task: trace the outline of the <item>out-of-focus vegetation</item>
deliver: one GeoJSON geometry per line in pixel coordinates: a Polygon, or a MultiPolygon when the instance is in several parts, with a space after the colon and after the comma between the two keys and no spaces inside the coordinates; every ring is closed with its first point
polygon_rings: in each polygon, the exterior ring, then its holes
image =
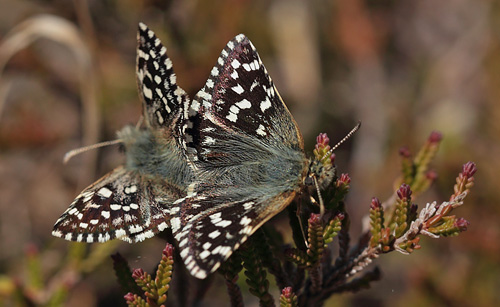
{"type": "MultiPolygon", "coordinates": [[[[228,40],[239,33],[245,33],[257,48],[278,89],[298,123],[306,141],[306,151],[312,152],[315,134],[326,131],[332,140],[340,139],[359,119],[364,124],[351,143],[338,150],[336,162],[341,172],[349,172],[352,180],[347,206],[351,221],[351,231],[361,231],[361,220],[368,210],[372,197],[389,198],[394,178],[399,172],[398,148],[404,144],[415,150],[433,129],[443,132],[441,147],[433,166],[440,176],[429,191],[419,196],[418,204],[434,199],[446,199],[457,172],[465,161],[476,161],[479,171],[475,177],[476,186],[459,213],[472,223],[460,237],[440,240],[424,239],[419,243],[423,248],[409,257],[393,253],[379,260],[384,277],[369,290],[333,298],[326,305],[457,305],[492,306],[500,303],[499,214],[500,133],[500,13],[498,1],[453,0],[447,1],[363,1],[359,0],[317,1],[292,0],[288,1],[56,1],[2,0],[0,6],[0,298],[8,296],[11,303],[27,295],[36,303],[55,304],[65,300],[68,306],[104,305],[123,301],[123,295],[113,273],[109,253],[117,250],[128,259],[131,266],[153,271],[165,241],[154,239],[134,245],[117,242],[110,245],[72,245],[50,235],[53,223],[82,189],[122,161],[118,149],[111,147],[78,156],[63,166],[61,161],[65,152],[73,148],[115,138],[114,132],[124,125],[138,121],[141,110],[135,83],[135,39],[138,21],[145,22],[163,40],[173,61],[180,85],[192,96],[202,87],[218,55],[228,40]]],[[[207,304],[226,304],[227,296],[223,279],[217,276],[207,304]]]]}

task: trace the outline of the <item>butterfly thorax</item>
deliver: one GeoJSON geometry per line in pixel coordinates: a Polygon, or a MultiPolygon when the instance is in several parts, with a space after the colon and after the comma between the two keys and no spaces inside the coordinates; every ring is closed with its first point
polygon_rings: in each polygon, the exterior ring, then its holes
{"type": "Polygon", "coordinates": [[[193,175],[179,148],[174,138],[169,135],[165,135],[166,131],[162,130],[142,129],[132,126],[127,126],[118,132],[118,137],[122,140],[125,147],[126,157],[125,167],[129,170],[136,171],[152,179],[161,179],[180,188],[184,191],[193,179],[193,175]]]}

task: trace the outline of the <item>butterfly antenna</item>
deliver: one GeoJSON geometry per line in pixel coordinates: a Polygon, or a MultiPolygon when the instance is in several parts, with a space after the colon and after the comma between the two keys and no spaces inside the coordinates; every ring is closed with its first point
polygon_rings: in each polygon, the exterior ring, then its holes
{"type": "Polygon", "coordinates": [[[65,164],[73,157],[84,152],[98,148],[121,143],[124,141],[120,139],[115,139],[117,140],[108,141],[95,144],[75,149],[72,150],[68,152],[64,155],[63,162],[65,164]]]}
{"type": "Polygon", "coordinates": [[[136,129],[139,129],[144,121],[144,117],[145,116],[141,115],[136,125],[136,129]]]}
{"type": "Polygon", "coordinates": [[[355,127],[341,140],[335,145],[330,149],[326,155],[327,156],[331,155],[333,152],[335,150],[342,144],[350,138],[354,133],[358,131],[361,125],[361,124],[360,120],[355,127]]]}

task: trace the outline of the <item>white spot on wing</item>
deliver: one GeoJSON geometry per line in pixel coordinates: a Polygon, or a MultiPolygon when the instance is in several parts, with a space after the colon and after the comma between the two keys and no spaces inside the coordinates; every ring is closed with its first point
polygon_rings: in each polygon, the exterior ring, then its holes
{"type": "Polygon", "coordinates": [[[103,197],[108,198],[112,195],[112,191],[105,187],[103,187],[96,193],[99,195],[103,197]]]}
{"type": "Polygon", "coordinates": [[[241,225],[245,226],[249,224],[250,224],[252,220],[249,218],[245,216],[241,219],[240,224],[241,225]]]}
{"type": "Polygon", "coordinates": [[[217,230],[214,231],[207,235],[211,238],[214,239],[218,237],[221,233],[217,230]]]}
{"type": "Polygon", "coordinates": [[[152,99],[152,92],[149,88],[144,85],[143,88],[143,92],[144,96],[148,99],[152,99]]]}
{"type": "Polygon", "coordinates": [[[126,231],[122,229],[117,229],[115,233],[116,237],[120,239],[121,239],[126,236],[126,231]]]}
{"type": "Polygon", "coordinates": [[[158,122],[160,125],[164,123],[164,121],[163,116],[162,116],[160,111],[158,111],[160,110],[156,111],[157,119],[158,117],[158,122]]]}
{"type": "Polygon", "coordinates": [[[125,193],[129,194],[137,192],[137,187],[136,185],[132,185],[127,187],[126,187],[124,191],[125,191],[125,193]]]}
{"type": "Polygon", "coordinates": [[[172,62],[168,57],[165,61],[165,65],[168,70],[172,68],[172,62]]]}
{"type": "Polygon", "coordinates": [[[108,219],[110,216],[110,212],[108,211],[102,211],[101,214],[105,219],[108,219]]]}
{"type": "Polygon", "coordinates": [[[220,221],[214,225],[218,227],[222,227],[224,228],[232,224],[233,223],[229,220],[222,220],[220,221]]]}
{"type": "Polygon", "coordinates": [[[180,219],[177,217],[173,217],[175,218],[172,218],[170,222],[171,222],[172,231],[175,232],[180,229],[180,219]]]}
{"type": "Polygon", "coordinates": [[[241,64],[237,59],[235,59],[231,62],[231,66],[235,69],[239,68],[241,64]]]}
{"type": "Polygon", "coordinates": [[[244,99],[241,101],[236,103],[237,106],[241,109],[246,109],[251,108],[252,105],[251,105],[250,101],[246,100],[248,99],[244,99]]]}
{"type": "Polygon", "coordinates": [[[143,230],[143,227],[139,226],[141,225],[137,225],[135,226],[133,225],[129,227],[130,234],[131,233],[137,233],[143,230]]]}
{"type": "Polygon", "coordinates": [[[207,250],[205,250],[199,254],[199,258],[202,259],[206,259],[207,257],[211,255],[211,253],[207,250]]]}
{"type": "Polygon", "coordinates": [[[244,34],[240,34],[236,36],[236,40],[237,42],[241,42],[245,37],[245,36],[244,34]]]}
{"type": "Polygon", "coordinates": [[[261,101],[260,107],[262,112],[266,111],[268,109],[271,107],[271,103],[268,97],[266,97],[266,100],[262,102],[261,101]]]}
{"type": "Polygon", "coordinates": [[[265,132],[265,128],[261,123],[256,131],[257,134],[262,136],[266,136],[268,134],[265,132]]]}
{"type": "Polygon", "coordinates": [[[230,113],[225,117],[229,120],[233,122],[236,122],[237,120],[237,115],[233,113],[230,112],[230,113]]]}
{"type": "Polygon", "coordinates": [[[244,91],[244,89],[242,88],[240,84],[239,84],[236,86],[232,87],[232,90],[238,94],[242,94],[244,91]]]}
{"type": "Polygon", "coordinates": [[[166,222],[162,222],[162,223],[157,226],[159,227],[157,227],[159,231],[162,231],[168,227],[167,223],[166,222]]]}
{"type": "Polygon", "coordinates": [[[215,143],[216,142],[215,139],[214,139],[211,137],[207,136],[207,138],[206,136],[203,142],[203,145],[211,145],[215,143]]]}

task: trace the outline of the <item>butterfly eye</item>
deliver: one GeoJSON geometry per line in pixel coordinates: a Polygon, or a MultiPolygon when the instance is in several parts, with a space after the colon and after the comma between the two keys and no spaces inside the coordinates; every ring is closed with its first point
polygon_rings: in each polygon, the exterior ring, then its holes
{"type": "Polygon", "coordinates": [[[314,180],[313,180],[312,176],[309,176],[305,178],[304,183],[307,186],[312,186],[314,184],[314,180]]]}

